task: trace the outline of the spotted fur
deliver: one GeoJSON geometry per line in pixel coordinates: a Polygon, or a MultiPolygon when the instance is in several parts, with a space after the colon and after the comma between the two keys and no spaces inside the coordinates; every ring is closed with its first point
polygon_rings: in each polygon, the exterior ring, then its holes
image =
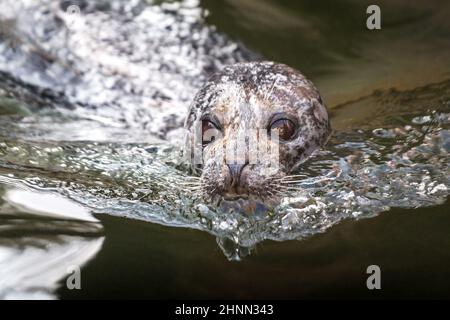
{"type": "MultiPolygon", "coordinates": [[[[230,184],[230,172],[226,164],[225,153],[220,151],[227,145],[237,139],[240,134],[245,134],[253,129],[267,130],[272,120],[278,115],[289,118],[298,125],[292,140],[279,142],[279,161],[277,170],[266,170],[273,160],[271,155],[256,163],[247,164],[242,171],[238,194],[268,204],[275,203],[283,196],[284,190],[279,188],[277,183],[295,169],[317,149],[325,144],[332,132],[326,108],[316,87],[298,71],[286,65],[272,62],[252,62],[232,65],[211,77],[198,92],[189,110],[185,125],[192,137],[206,115],[216,118],[223,135],[203,148],[203,169],[201,178],[204,194],[210,198],[226,195],[230,184]]],[[[275,142],[269,139],[268,144],[271,148],[275,142]]]]}

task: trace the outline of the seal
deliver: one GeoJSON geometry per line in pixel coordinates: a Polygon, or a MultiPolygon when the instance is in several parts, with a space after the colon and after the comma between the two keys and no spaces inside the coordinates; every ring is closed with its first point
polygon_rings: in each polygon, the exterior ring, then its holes
{"type": "Polygon", "coordinates": [[[254,207],[261,204],[267,207],[273,207],[293,189],[296,176],[290,174],[315,151],[326,143],[332,131],[327,110],[316,87],[298,71],[284,64],[266,61],[234,64],[213,75],[199,91],[190,107],[185,123],[189,145],[194,154],[201,154],[201,175],[199,180],[202,193],[206,199],[217,201],[242,201],[254,207]]]}

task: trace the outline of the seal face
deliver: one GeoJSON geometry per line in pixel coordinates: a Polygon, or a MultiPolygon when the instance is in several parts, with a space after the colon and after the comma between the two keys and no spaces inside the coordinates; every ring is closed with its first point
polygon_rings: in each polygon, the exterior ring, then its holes
{"type": "Polygon", "coordinates": [[[294,170],[317,149],[325,144],[331,134],[331,130],[327,110],[316,87],[299,72],[285,65],[272,62],[252,62],[236,64],[226,67],[223,71],[213,75],[199,91],[190,107],[185,123],[188,134],[188,140],[200,149],[201,164],[203,168],[200,181],[205,198],[226,201],[251,203],[250,207],[256,207],[260,204],[271,207],[278,203],[281,197],[287,196],[288,188],[282,182],[290,178],[289,174],[294,170]]]}

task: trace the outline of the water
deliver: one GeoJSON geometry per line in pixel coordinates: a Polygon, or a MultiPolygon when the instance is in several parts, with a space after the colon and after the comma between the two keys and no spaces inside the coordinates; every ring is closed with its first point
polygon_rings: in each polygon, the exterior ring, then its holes
{"type": "Polygon", "coordinates": [[[0,195],[0,296],[4,298],[115,297],[288,297],[377,296],[365,289],[365,270],[369,264],[380,264],[384,275],[382,296],[448,296],[449,245],[447,233],[450,179],[450,76],[447,3],[437,1],[416,7],[400,0],[384,4],[383,30],[372,33],[364,29],[366,4],[349,1],[314,4],[300,2],[248,1],[187,1],[151,4],[142,2],[101,1],[85,6],[80,1],[81,15],[70,15],[44,0],[3,3],[0,69],[0,195]],[[178,156],[179,129],[191,98],[208,74],[226,64],[260,58],[282,61],[300,69],[317,84],[329,107],[335,134],[327,146],[299,168],[297,187],[270,214],[245,216],[208,205],[184,185],[191,174],[178,156]],[[67,267],[82,265],[83,289],[77,292],[66,289],[67,267]]]}

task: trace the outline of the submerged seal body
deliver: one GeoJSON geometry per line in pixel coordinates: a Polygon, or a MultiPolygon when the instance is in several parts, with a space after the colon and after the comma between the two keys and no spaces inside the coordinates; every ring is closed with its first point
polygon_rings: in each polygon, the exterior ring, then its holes
{"type": "Polygon", "coordinates": [[[203,194],[206,198],[222,201],[244,201],[267,206],[273,206],[288,193],[288,183],[291,173],[317,149],[325,144],[332,132],[326,108],[316,87],[298,71],[283,64],[271,62],[251,62],[232,65],[213,75],[199,91],[190,107],[185,123],[188,134],[188,139],[200,152],[202,171],[200,181],[203,194]]]}

